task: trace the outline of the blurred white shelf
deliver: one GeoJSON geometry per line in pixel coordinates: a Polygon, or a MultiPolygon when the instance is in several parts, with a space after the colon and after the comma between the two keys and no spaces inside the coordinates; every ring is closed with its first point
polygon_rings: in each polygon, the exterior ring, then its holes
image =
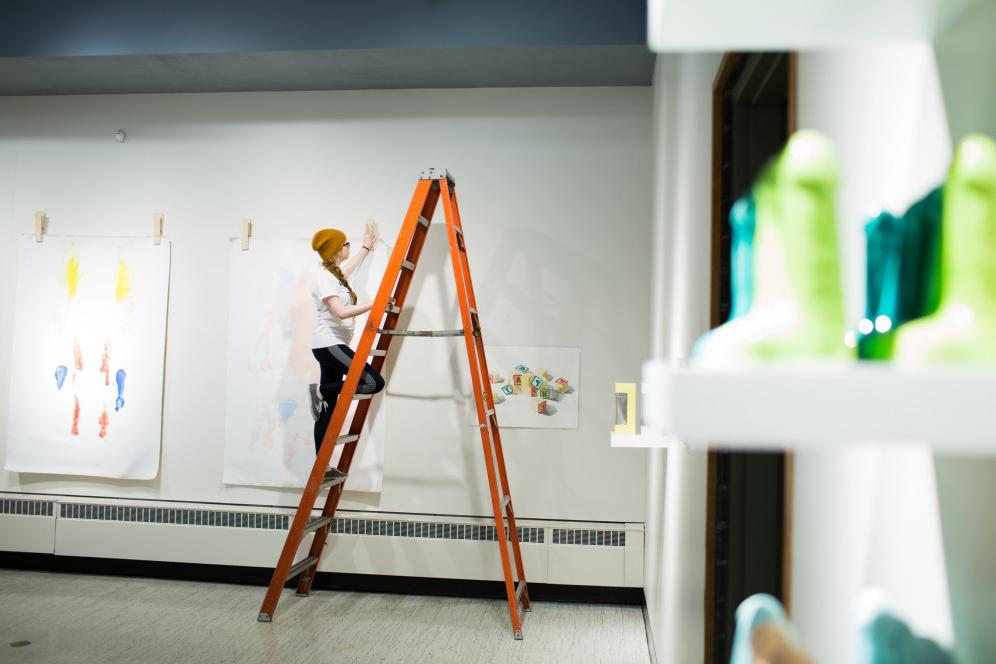
{"type": "Polygon", "coordinates": [[[996,369],[950,367],[912,370],[882,365],[784,366],[729,370],[676,368],[665,362],[649,361],[643,367],[644,396],[643,411],[648,427],[679,439],[692,448],[798,449],[837,447],[857,443],[929,443],[936,451],[964,454],[996,456],[996,369]]]}
{"type": "Polygon", "coordinates": [[[852,47],[861,45],[923,41],[931,41],[960,20],[973,8],[983,4],[986,0],[846,0],[754,0],[750,2],[732,2],[728,0],[648,0],[648,40],[651,49],[659,52],[753,50],[807,50],[852,47]]]}
{"type": "Polygon", "coordinates": [[[641,427],[640,432],[636,434],[621,434],[614,432],[610,432],[610,446],[621,448],[664,448],[685,447],[681,440],[673,436],[669,436],[651,428],[641,427]]]}

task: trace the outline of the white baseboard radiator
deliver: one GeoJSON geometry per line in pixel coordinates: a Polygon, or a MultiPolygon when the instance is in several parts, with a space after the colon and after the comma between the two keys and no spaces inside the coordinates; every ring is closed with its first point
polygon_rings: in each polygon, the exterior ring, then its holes
{"type": "MultiPolygon", "coordinates": [[[[273,568],[284,541],[293,509],[178,503],[117,499],[0,493],[0,551],[42,553],[84,557],[273,568]]],[[[497,534],[491,518],[391,514],[340,510],[334,524],[330,548],[318,571],[419,577],[500,581],[502,576],[495,543],[497,534]]],[[[562,522],[519,518],[518,527],[527,578],[534,583],[631,588],[643,587],[644,524],[562,522]]]]}

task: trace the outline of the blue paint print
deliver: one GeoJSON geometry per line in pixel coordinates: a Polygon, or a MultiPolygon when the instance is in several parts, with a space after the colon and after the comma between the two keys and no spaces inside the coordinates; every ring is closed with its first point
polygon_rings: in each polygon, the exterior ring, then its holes
{"type": "Polygon", "coordinates": [[[293,400],[287,400],[280,403],[279,406],[280,418],[285,424],[294,414],[298,405],[297,401],[293,400]]]}
{"type": "Polygon", "coordinates": [[[61,390],[68,372],[67,367],[61,365],[56,368],[55,373],[55,378],[57,385],[57,389],[61,390]]]}
{"type": "Polygon", "coordinates": [[[115,377],[118,393],[118,397],[115,403],[115,411],[119,411],[125,404],[123,397],[124,388],[126,376],[126,372],[122,369],[119,369],[116,373],[115,377]]]}

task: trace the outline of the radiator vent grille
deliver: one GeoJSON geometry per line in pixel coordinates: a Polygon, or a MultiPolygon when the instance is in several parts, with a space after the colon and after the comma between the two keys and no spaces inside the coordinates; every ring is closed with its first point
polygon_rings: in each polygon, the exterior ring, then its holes
{"type": "Polygon", "coordinates": [[[60,503],[60,518],[166,524],[275,530],[285,530],[289,528],[290,517],[286,515],[263,513],[205,510],[174,508],[143,507],[122,505],[106,505],[82,503],[60,503]]]}
{"type": "Polygon", "coordinates": [[[591,546],[602,546],[625,547],[625,531],[615,530],[569,529],[563,529],[553,528],[552,533],[552,543],[557,544],[591,546]]]}
{"type": "MultiPolygon", "coordinates": [[[[81,503],[61,503],[59,518],[107,521],[129,522],[276,530],[289,530],[291,515],[263,513],[151,507],[81,503]]],[[[343,517],[333,521],[332,532],[339,534],[476,541],[497,541],[496,528],[492,526],[457,523],[423,522],[343,517]]],[[[538,527],[518,527],[520,543],[544,543],[545,529],[538,527]]],[[[9,502],[42,502],[38,501],[4,501],[9,502]]],[[[50,516],[53,503],[48,503],[50,516]]]]}
{"type": "MultiPolygon", "coordinates": [[[[497,541],[496,526],[454,523],[397,521],[355,518],[336,518],[333,524],[331,532],[339,534],[456,540],[477,541],[497,541]]],[[[517,531],[520,543],[543,543],[545,539],[545,532],[543,528],[531,527],[518,527],[517,531]]]]}
{"type": "Polygon", "coordinates": [[[0,514],[5,514],[35,516],[52,516],[54,509],[54,501],[15,499],[0,499],[0,514]]]}

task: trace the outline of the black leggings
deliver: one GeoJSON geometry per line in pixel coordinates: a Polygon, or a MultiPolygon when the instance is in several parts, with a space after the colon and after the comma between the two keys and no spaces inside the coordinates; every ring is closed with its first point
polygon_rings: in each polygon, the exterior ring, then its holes
{"type": "MultiPolygon", "coordinates": [[[[341,344],[325,348],[313,349],[312,353],[321,366],[320,387],[322,396],[328,405],[321,413],[314,426],[314,441],[317,455],[328,427],[338,398],[354,356],[353,350],[347,345],[341,344]]],[[[381,375],[368,364],[366,364],[357,387],[357,394],[375,394],[384,389],[385,382],[381,375]]]]}

